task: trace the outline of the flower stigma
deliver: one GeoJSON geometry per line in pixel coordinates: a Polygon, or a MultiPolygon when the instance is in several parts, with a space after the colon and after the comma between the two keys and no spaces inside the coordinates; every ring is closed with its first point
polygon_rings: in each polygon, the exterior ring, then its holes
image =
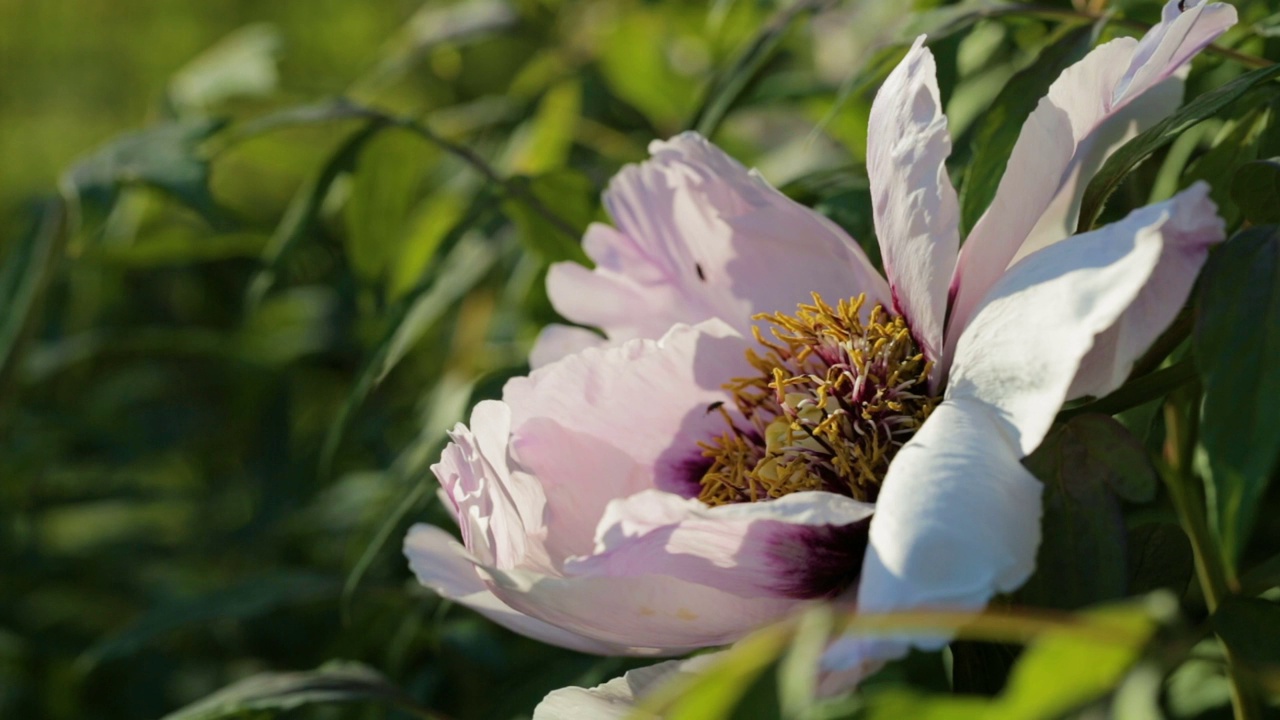
{"type": "Polygon", "coordinates": [[[752,332],[764,351],[747,350],[747,359],[758,374],[733,379],[723,386],[731,395],[737,418],[721,404],[709,408],[720,412],[729,429],[709,442],[699,443],[711,466],[701,478],[699,499],[710,506],[768,500],[799,491],[822,490],[874,503],[893,456],[923,424],[940,399],[928,393],[928,377],[932,364],[919,351],[903,318],[886,311],[879,303],[872,307],[865,324],[859,318],[865,294],[830,306],[815,292],[812,304],[801,304],[794,315],[778,313],[753,316],[770,324],[770,339],[756,326],[752,332]]]}

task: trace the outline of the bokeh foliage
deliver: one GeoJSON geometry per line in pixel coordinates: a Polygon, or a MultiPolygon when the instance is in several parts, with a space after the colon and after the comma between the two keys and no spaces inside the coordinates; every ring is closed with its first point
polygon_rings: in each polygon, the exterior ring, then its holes
{"type": "MultiPolygon", "coordinates": [[[[550,262],[584,259],[578,241],[587,223],[603,218],[598,194],[618,167],[643,158],[647,142],[694,126],[789,193],[840,222],[876,257],[863,161],[867,112],[875,89],[916,32],[929,32],[956,148],[951,166],[969,225],[985,207],[1021,123],[1052,78],[1101,38],[1139,32],[1159,16],[1157,2],[1111,2],[1108,23],[1096,20],[1102,3],[890,2],[466,0],[290,3],[0,0],[0,157],[0,243],[0,691],[0,717],[158,718],[231,685],[183,717],[296,710],[305,717],[520,717],[554,687],[596,684],[640,663],[576,655],[514,636],[416,586],[398,549],[410,522],[448,523],[429,472],[450,426],[521,371],[537,329],[555,318],[542,286],[550,262]]],[[[1046,536],[1036,577],[943,653],[917,654],[880,674],[858,698],[831,703],[812,700],[814,648],[845,619],[818,615],[753,637],[706,679],[659,699],[676,716],[1058,717],[1108,709],[1125,717],[1229,717],[1223,639],[1254,703],[1279,694],[1280,497],[1277,493],[1280,310],[1278,130],[1280,1],[1238,3],[1243,22],[1193,67],[1184,112],[1125,147],[1089,189],[1084,224],[1110,219],[1206,178],[1233,230],[1252,225],[1215,254],[1198,296],[1125,389],[1062,413],[1063,424],[1027,463],[1046,483],[1046,536]],[[1223,556],[1207,569],[1194,563],[1206,546],[1223,556]]],[[[958,621],[936,617],[856,623],[861,632],[958,621]]]]}

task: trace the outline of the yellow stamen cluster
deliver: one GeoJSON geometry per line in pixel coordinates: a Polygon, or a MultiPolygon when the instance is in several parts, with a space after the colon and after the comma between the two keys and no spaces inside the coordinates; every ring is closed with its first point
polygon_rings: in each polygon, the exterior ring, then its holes
{"type": "Polygon", "coordinates": [[[891,315],[878,304],[870,310],[865,326],[859,317],[866,296],[840,301],[834,309],[815,293],[812,305],[800,305],[795,315],[773,314],[754,317],[772,324],[769,339],[756,327],[755,338],[767,350],[762,354],[750,349],[746,357],[759,374],[730,381],[723,387],[731,393],[736,413],[723,406],[717,407],[729,429],[701,448],[711,464],[701,480],[700,500],[710,505],[765,500],[804,490],[824,490],[874,502],[892,457],[933,411],[938,399],[929,395],[927,379],[932,365],[920,354],[902,317],[891,315]]]}

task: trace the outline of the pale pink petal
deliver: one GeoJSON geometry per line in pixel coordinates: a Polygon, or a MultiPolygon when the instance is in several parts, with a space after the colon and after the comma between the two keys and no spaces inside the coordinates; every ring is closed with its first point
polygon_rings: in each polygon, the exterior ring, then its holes
{"type": "Polygon", "coordinates": [[[1119,387],[1128,376],[1134,364],[1174,319],[1186,300],[1211,247],[1225,238],[1225,226],[1208,194],[1209,186],[1198,182],[1171,200],[1171,218],[1162,229],[1163,249],[1154,271],[1137,297],[1112,326],[1099,335],[1083,361],[1067,394],[1068,400],[1085,395],[1102,396],[1119,387]]]}
{"type": "Polygon", "coordinates": [[[729,644],[768,623],[780,619],[803,602],[791,598],[769,597],[746,598],[709,586],[663,574],[655,567],[655,574],[626,577],[553,577],[533,571],[480,567],[492,592],[514,609],[580,635],[608,643],[651,649],[666,654],[677,654],[705,647],[729,644]]]}
{"type": "MultiPolygon", "coordinates": [[[[996,593],[1013,591],[1032,573],[1040,537],[1041,483],[1019,463],[1023,453],[1016,434],[997,409],[974,399],[950,399],[941,404],[893,460],[881,491],[870,529],[870,542],[856,599],[860,613],[878,613],[915,609],[977,610],[996,593]]],[[[866,671],[905,652],[908,641],[897,638],[886,640],[846,639],[832,646],[823,662],[829,669],[866,671]]],[[[915,644],[936,649],[946,638],[934,633],[910,639],[915,644]]]]}
{"type": "Polygon", "coordinates": [[[697,134],[685,133],[670,140],[651,144],[652,159],[620,170],[605,195],[605,204],[618,229],[593,224],[584,238],[584,249],[597,266],[593,270],[571,263],[555,264],[548,273],[548,294],[559,313],[576,323],[601,328],[613,344],[636,338],[660,338],[672,325],[718,318],[746,333],[756,312],[793,311],[798,303],[809,301],[813,290],[837,299],[865,292],[873,302],[888,302],[887,288],[854,241],[830,221],[792,201],[697,134]]]}
{"type": "Polygon", "coordinates": [[[935,62],[921,35],[883,84],[872,106],[869,119],[867,168],[871,186],[875,225],[895,310],[906,317],[916,340],[929,360],[939,361],[943,347],[943,327],[949,287],[959,245],[957,197],[944,165],[951,152],[951,142],[937,87],[935,62]]]}
{"type": "Polygon", "coordinates": [[[487,401],[478,404],[473,410],[470,428],[460,424],[450,433],[452,442],[446,447],[439,462],[431,467],[448,502],[447,507],[458,520],[465,546],[485,563],[511,567],[526,563],[545,566],[547,561],[543,540],[542,516],[545,497],[537,481],[525,475],[512,473],[507,458],[511,421],[511,410],[501,402],[487,401]]]}
{"type": "Polygon", "coordinates": [[[946,397],[977,399],[998,409],[1014,428],[1022,454],[1029,454],[1040,442],[1067,396],[1082,359],[1094,344],[1095,337],[1112,326],[1125,313],[1152,276],[1168,242],[1172,243],[1211,219],[1194,216],[1206,207],[1195,199],[1204,192],[1196,189],[1171,200],[1134,211],[1125,219],[1093,232],[1073,237],[1036,252],[1013,266],[991,291],[958,344],[946,397]]]}
{"type": "Polygon", "coordinates": [[[1141,42],[1125,37],[1102,45],[1067,70],[1051,86],[1049,92],[1024,124],[991,205],[974,227],[962,249],[951,289],[955,296],[947,338],[947,349],[952,349],[974,315],[978,305],[1009,264],[1070,176],[1072,167],[1091,135],[1111,116],[1171,74],[1235,22],[1236,13],[1229,5],[1186,3],[1190,8],[1184,13],[1177,11],[1178,0],[1170,0],[1165,9],[1165,20],[1149,32],[1141,42]]]}
{"type": "Polygon", "coordinates": [[[723,323],[713,319],[696,327],[678,326],[660,340],[634,340],[617,347],[585,350],[508,382],[503,394],[512,411],[511,453],[520,467],[539,479],[546,498],[547,547],[555,559],[591,553],[596,527],[609,501],[655,487],[688,496],[697,492],[697,483],[707,466],[698,442],[711,440],[726,429],[723,418],[708,407],[731,399],[721,386],[731,378],[751,372],[744,353],[752,344],[723,323]]]}
{"type": "Polygon", "coordinates": [[[1121,146],[1175,111],[1182,103],[1185,81],[1180,75],[1185,75],[1185,66],[1175,76],[1168,78],[1134,100],[1109,118],[1083,142],[1067,173],[1067,178],[1059,192],[1015,255],[1012,262],[1017,262],[1029,254],[1068,237],[1075,232],[1084,192],[1089,181],[1110,155],[1121,146]]]}
{"type": "Polygon", "coordinates": [[[543,328],[530,352],[529,365],[535,369],[590,347],[598,347],[605,344],[605,339],[597,333],[583,328],[558,324],[550,324],[543,328]]]}
{"type": "Polygon", "coordinates": [[[686,659],[667,661],[629,671],[623,675],[593,688],[568,687],[556,690],[547,695],[534,711],[533,720],[658,720],[655,715],[636,715],[639,703],[645,700],[654,690],[679,677],[695,675],[721,659],[721,653],[710,653],[686,659]]]}
{"type": "Polygon", "coordinates": [[[565,574],[619,577],[641,576],[659,569],[662,573],[726,590],[745,597],[780,596],[801,599],[838,596],[857,580],[866,544],[867,526],[875,506],[828,492],[798,492],[773,501],[709,507],[697,500],[654,490],[611,502],[601,522],[593,555],[568,561],[564,567],[565,574]]]}
{"type": "Polygon", "coordinates": [[[477,560],[442,529],[430,525],[418,524],[411,528],[404,542],[404,552],[413,571],[421,583],[446,599],[465,605],[506,628],[540,641],[582,652],[607,655],[634,654],[636,649],[601,642],[572,633],[514,611],[492,594],[480,579],[475,566],[477,560]]]}

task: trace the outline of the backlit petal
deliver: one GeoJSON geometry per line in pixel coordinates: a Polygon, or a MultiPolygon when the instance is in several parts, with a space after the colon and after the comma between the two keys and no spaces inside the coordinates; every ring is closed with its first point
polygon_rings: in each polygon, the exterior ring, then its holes
{"type": "Polygon", "coordinates": [[[870,111],[867,164],[872,194],[876,230],[896,310],[908,319],[914,336],[928,360],[940,359],[948,290],[959,246],[957,197],[944,165],[951,152],[951,142],[937,87],[935,63],[921,36],[880,88],[870,111]]]}

